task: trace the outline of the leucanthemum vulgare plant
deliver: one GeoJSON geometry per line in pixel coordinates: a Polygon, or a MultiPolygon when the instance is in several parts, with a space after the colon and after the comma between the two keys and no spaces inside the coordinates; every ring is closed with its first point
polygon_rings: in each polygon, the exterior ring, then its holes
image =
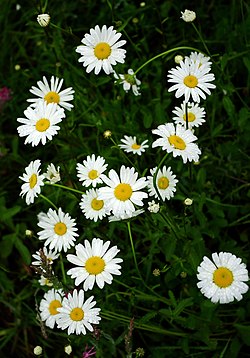
{"type": "MultiPolygon", "coordinates": [[[[142,2],[134,14],[135,4],[110,4],[98,14],[94,10],[94,5],[87,2],[91,9],[83,20],[80,10],[72,18],[76,22],[69,27],[55,16],[56,9],[41,9],[41,14],[49,14],[49,22],[38,30],[42,61],[22,87],[24,104],[18,108],[16,130],[23,155],[19,163],[19,199],[22,223],[17,230],[27,232],[25,240],[12,243],[23,254],[29,252],[31,258],[26,262],[28,292],[23,292],[30,301],[23,307],[27,312],[27,335],[32,334],[32,351],[46,356],[99,357],[153,357],[207,355],[235,356],[247,341],[248,326],[244,322],[249,314],[248,301],[247,241],[245,232],[238,240],[239,232],[230,229],[232,223],[238,223],[237,215],[248,218],[246,210],[239,202],[234,208],[233,198],[240,190],[224,183],[227,177],[235,178],[235,173],[230,173],[229,163],[234,154],[229,145],[224,148],[223,141],[231,135],[230,128],[221,134],[220,113],[216,113],[224,76],[217,51],[211,50],[202,33],[204,24],[193,10],[181,9],[165,17],[183,29],[169,36],[167,44],[154,34],[154,42],[150,34],[155,29],[164,37],[165,20],[159,28],[152,18],[145,20],[153,6],[142,2]],[[219,153],[226,153],[227,160],[219,160],[216,150],[218,141],[219,153]],[[49,52],[51,63],[46,65],[45,57],[49,52]],[[107,9],[111,10],[111,16],[102,16],[107,9]],[[141,20],[149,31],[139,26],[141,20]],[[30,333],[28,327],[34,328],[35,334],[30,333]],[[119,18],[117,7],[122,12],[119,18]],[[222,171],[223,164],[229,166],[222,171]]],[[[162,3],[158,10],[158,16],[167,9],[162,3]]],[[[65,4],[66,8],[77,9],[73,3],[65,4]]]]}

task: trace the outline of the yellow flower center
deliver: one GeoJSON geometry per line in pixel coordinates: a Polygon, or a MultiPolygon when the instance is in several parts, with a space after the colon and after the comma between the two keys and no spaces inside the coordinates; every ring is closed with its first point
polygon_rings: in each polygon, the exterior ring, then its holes
{"type": "Polygon", "coordinates": [[[174,135],[170,135],[168,139],[170,144],[174,146],[176,149],[185,150],[186,146],[186,145],[183,139],[178,136],[174,135]]]}
{"type": "Polygon", "coordinates": [[[67,226],[62,222],[58,222],[54,227],[54,232],[58,235],[62,236],[63,235],[67,232],[67,226]]]}
{"type": "Polygon", "coordinates": [[[92,180],[96,179],[98,177],[98,173],[97,170],[93,170],[95,169],[91,170],[88,174],[88,177],[92,180]]]}
{"type": "Polygon", "coordinates": [[[198,83],[198,79],[194,76],[193,75],[189,75],[185,77],[183,82],[184,82],[185,85],[190,88],[194,88],[196,87],[198,83]]]}
{"type": "Polygon", "coordinates": [[[51,315],[55,315],[59,313],[57,310],[57,308],[62,307],[62,305],[60,301],[58,300],[54,300],[50,302],[49,307],[49,311],[51,315]]]}
{"type": "Polygon", "coordinates": [[[104,201],[102,200],[98,200],[95,198],[91,201],[91,205],[92,209],[98,211],[102,209],[104,205],[104,201]]]}
{"type": "Polygon", "coordinates": [[[36,174],[32,174],[29,180],[29,184],[31,189],[33,189],[37,183],[37,175],[36,174]]]}
{"type": "Polygon", "coordinates": [[[110,56],[111,52],[111,48],[109,44],[105,42],[101,42],[97,44],[94,49],[94,54],[98,59],[99,60],[107,59],[110,56]]]}
{"type": "Polygon", "coordinates": [[[169,182],[168,178],[164,177],[162,177],[158,179],[158,187],[161,189],[165,189],[169,186],[169,182]]]}
{"type": "Polygon", "coordinates": [[[225,267],[218,267],[213,274],[213,281],[215,284],[221,288],[225,288],[230,286],[234,280],[234,277],[232,271],[225,267]]]}
{"type": "Polygon", "coordinates": [[[37,131],[42,132],[46,131],[50,126],[50,122],[49,120],[45,118],[42,118],[36,122],[36,126],[35,126],[37,131]]]}
{"type": "Polygon", "coordinates": [[[79,321],[83,320],[84,316],[84,312],[81,308],[77,307],[73,309],[72,310],[70,313],[70,318],[74,321],[79,321]]]}
{"type": "MultiPolygon", "coordinates": [[[[188,112],[188,122],[193,122],[196,118],[195,114],[191,113],[192,112],[188,112]]],[[[184,121],[186,121],[186,114],[184,114],[183,117],[184,121]]]]}
{"type": "Polygon", "coordinates": [[[48,92],[44,97],[44,100],[48,103],[57,103],[57,105],[60,101],[60,97],[57,92],[51,91],[52,92],[48,92]]]}
{"type": "Polygon", "coordinates": [[[117,185],[114,191],[114,194],[117,199],[121,201],[126,201],[126,200],[130,199],[131,196],[133,192],[131,186],[128,184],[122,183],[117,185]]]}
{"type": "Polygon", "coordinates": [[[97,256],[92,256],[87,260],[85,264],[85,268],[88,273],[93,275],[97,275],[104,271],[105,266],[105,262],[101,257],[97,256]]]}
{"type": "Polygon", "coordinates": [[[134,148],[135,150],[140,149],[141,145],[135,143],[131,146],[133,150],[134,148]]]}

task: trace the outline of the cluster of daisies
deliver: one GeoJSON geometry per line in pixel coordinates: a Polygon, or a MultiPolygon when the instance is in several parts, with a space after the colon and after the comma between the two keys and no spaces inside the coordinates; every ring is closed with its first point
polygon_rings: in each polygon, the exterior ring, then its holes
{"type": "MultiPolygon", "coordinates": [[[[99,238],[77,243],[78,231],[75,219],[61,209],[50,208],[47,213],[39,213],[38,218],[38,239],[44,243],[43,247],[33,255],[35,260],[32,264],[41,276],[39,283],[50,288],[44,295],[39,306],[40,317],[44,324],[52,329],[56,327],[63,330],[67,329],[68,334],[83,334],[94,330],[94,326],[100,322],[100,308],[95,307],[97,303],[94,296],[85,297],[87,291],[91,291],[96,284],[101,290],[107,284],[111,284],[115,275],[120,275],[122,259],[117,257],[120,250],[99,238]],[[53,269],[53,263],[58,259],[62,252],[66,253],[71,249],[75,249],[75,254],[66,254],[67,263],[74,265],[66,273],[74,282],[75,288],[69,292],[54,285],[56,276],[53,269]]],[[[178,181],[170,166],[150,168],[148,176],[140,177],[135,168],[122,165],[118,171],[112,169],[108,171],[108,165],[103,157],[92,154],[76,165],[76,175],[84,188],[79,205],[85,218],[96,222],[107,217],[109,221],[129,219],[143,213],[145,202],[149,197],[163,202],[173,198],[178,181]]],[[[178,67],[170,70],[168,76],[168,81],[173,84],[168,91],[175,91],[176,98],[184,97],[182,104],[173,110],[173,123],[160,124],[152,133],[159,136],[152,144],[152,148],[160,147],[175,158],[180,156],[184,164],[188,162],[198,162],[201,152],[196,142],[197,138],[194,134],[194,129],[205,122],[205,109],[199,106],[200,100],[205,98],[215,86],[211,83],[214,79],[211,69],[210,58],[194,51],[190,56],[181,60],[178,67]]],[[[49,83],[45,77],[29,90],[38,98],[26,100],[32,104],[24,112],[25,118],[16,119],[23,124],[18,127],[19,137],[26,137],[25,143],[36,147],[39,143],[44,144],[60,131],[60,124],[65,117],[65,110],[71,110],[74,91],[71,87],[61,91],[63,80],[52,76],[49,83]]],[[[112,69],[116,64],[125,62],[126,50],[121,48],[126,42],[114,28],[105,26],[101,28],[97,25],[82,39],[82,43],[75,51],[81,55],[79,60],[86,69],[87,74],[92,71],[97,75],[103,70],[107,75],[112,74],[117,82],[123,85],[125,91],[132,89],[135,96],[140,95],[139,88],[141,82],[137,79],[133,70],[129,69],[127,74],[118,74],[112,69]]],[[[230,253],[222,252],[212,254],[213,262],[205,256],[198,269],[198,286],[203,294],[213,302],[226,303],[242,299],[242,294],[247,292],[248,271],[241,259],[230,253]]],[[[45,183],[54,184],[61,180],[60,168],[51,163],[43,173],[40,159],[35,159],[25,169],[25,173],[20,178],[23,182],[20,195],[25,198],[27,205],[33,204],[45,183]]],[[[125,135],[118,146],[127,153],[140,156],[149,148],[148,139],[139,143],[136,137],[125,135]]],[[[153,200],[148,205],[148,210],[156,214],[161,206],[153,200]]]]}

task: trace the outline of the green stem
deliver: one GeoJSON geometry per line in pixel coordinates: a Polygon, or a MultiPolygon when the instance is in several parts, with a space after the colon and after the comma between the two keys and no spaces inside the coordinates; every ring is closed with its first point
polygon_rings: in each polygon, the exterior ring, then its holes
{"type": "Polygon", "coordinates": [[[63,258],[61,252],[60,254],[60,261],[61,269],[63,278],[63,282],[66,286],[67,281],[64,267],[63,258]]]}
{"type": "Polygon", "coordinates": [[[40,197],[46,201],[53,207],[57,210],[58,210],[57,206],[50,200],[45,196],[41,194],[40,193],[40,197]]]}
{"type": "Polygon", "coordinates": [[[192,50],[200,52],[201,51],[197,49],[192,47],[185,46],[181,46],[163,52],[155,56],[147,61],[138,68],[134,73],[135,76],[141,69],[142,69],[147,65],[156,59],[169,54],[176,51],[183,50],[192,50]]]}
{"type": "MultiPolygon", "coordinates": [[[[198,36],[204,47],[206,51],[209,55],[210,56],[211,56],[210,52],[204,40],[203,39],[203,38],[201,34],[193,22],[192,21],[192,25],[198,35],[198,36]]],[[[200,52],[199,49],[198,52],[200,52]]]]}
{"type": "Polygon", "coordinates": [[[135,252],[133,241],[132,235],[130,222],[128,220],[127,224],[129,236],[130,240],[131,248],[133,256],[136,269],[139,276],[141,279],[141,275],[139,270],[137,261],[136,257],[135,252]]]}
{"type": "Polygon", "coordinates": [[[46,185],[54,186],[57,187],[71,191],[82,194],[82,195],[85,194],[85,193],[79,190],[72,188],[59,184],[55,183],[45,182],[46,185]]]}

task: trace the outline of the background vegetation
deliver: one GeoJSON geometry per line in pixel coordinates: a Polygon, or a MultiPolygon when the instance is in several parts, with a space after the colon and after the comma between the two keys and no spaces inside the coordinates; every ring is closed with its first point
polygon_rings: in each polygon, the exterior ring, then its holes
{"type": "MultiPolygon", "coordinates": [[[[203,296],[197,287],[196,270],[204,255],[211,256],[212,252],[226,251],[234,253],[248,263],[250,251],[248,237],[250,204],[249,175],[249,153],[250,121],[249,100],[250,68],[249,44],[250,26],[249,4],[245,1],[197,1],[195,24],[205,41],[213,60],[212,71],[215,75],[217,88],[203,104],[207,111],[206,123],[196,131],[202,153],[200,165],[192,165],[192,178],[181,160],[169,158],[166,164],[171,166],[179,181],[175,197],[164,205],[159,214],[145,213],[129,223],[93,222],[85,219],[78,204],[81,196],[46,186],[42,193],[76,219],[80,235],[79,242],[96,236],[110,241],[121,249],[120,255],[123,259],[122,274],[111,286],[106,285],[103,290],[93,289],[99,306],[102,311],[102,320],[96,332],[83,336],[69,336],[63,331],[46,329],[46,339],[37,320],[36,305],[40,302],[45,289],[38,284],[38,277],[30,267],[31,255],[41,247],[36,237],[38,212],[49,210],[48,204],[41,198],[36,199],[34,205],[27,206],[24,200],[19,197],[21,182],[18,178],[32,159],[41,159],[44,171],[51,162],[61,167],[62,184],[82,189],[76,177],[76,164],[92,153],[105,157],[111,168],[118,169],[123,164],[130,166],[128,159],[134,163],[141,174],[158,165],[163,155],[163,151],[150,149],[140,158],[126,155],[102,135],[105,130],[111,130],[116,144],[125,135],[135,135],[142,140],[154,141],[150,131],[160,124],[172,121],[172,109],[181,102],[168,92],[167,71],[175,66],[174,59],[175,54],[190,55],[187,51],[172,53],[151,63],[138,73],[138,78],[142,81],[141,96],[136,97],[131,93],[126,94],[120,85],[115,85],[112,76],[87,74],[80,64],[75,49],[89,29],[97,24],[116,27],[127,41],[126,63],[115,68],[120,74],[131,68],[135,70],[148,59],[166,50],[179,46],[191,46],[206,52],[193,26],[180,19],[181,12],[190,7],[189,1],[146,1],[144,6],[138,1],[92,1],[88,0],[66,1],[20,1],[20,10],[14,0],[2,0],[0,15],[1,36],[0,87],[6,86],[12,90],[12,99],[1,107],[0,152],[0,227],[1,231],[0,244],[1,269],[0,274],[0,304],[1,316],[0,345],[1,357],[33,357],[33,347],[40,345],[44,348],[44,357],[64,357],[64,345],[70,343],[73,348],[72,357],[81,357],[86,345],[96,347],[96,357],[128,357],[140,347],[144,349],[146,357],[249,357],[250,311],[250,293],[245,294],[242,301],[226,305],[215,305],[203,296]],[[65,86],[75,88],[74,109],[68,113],[60,132],[50,143],[34,148],[23,144],[23,139],[18,137],[16,118],[21,117],[31,95],[28,90],[44,75],[64,78],[65,86]],[[42,29],[36,21],[37,15],[43,12],[51,14],[51,25],[42,29]],[[130,245],[128,228],[131,228],[138,265],[137,270],[130,245]],[[186,196],[194,200],[192,207],[184,207],[183,202],[186,196]],[[24,236],[27,229],[35,232],[33,237],[24,236]],[[159,277],[152,274],[155,269],[161,270],[159,277]],[[163,214],[171,219],[171,225],[164,220],[163,214]]],[[[56,274],[61,275],[59,266],[56,274]]]]}

